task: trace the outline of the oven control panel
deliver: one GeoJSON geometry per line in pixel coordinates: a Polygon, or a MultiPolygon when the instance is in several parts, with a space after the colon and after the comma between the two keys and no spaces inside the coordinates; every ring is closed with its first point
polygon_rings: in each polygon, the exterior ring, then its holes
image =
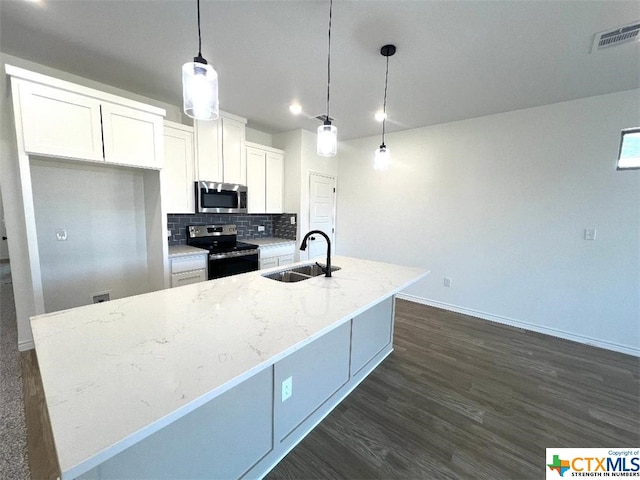
{"type": "Polygon", "coordinates": [[[205,225],[201,226],[188,226],[188,234],[190,238],[203,237],[207,237],[229,235],[237,235],[237,229],[236,225],[205,225]]]}

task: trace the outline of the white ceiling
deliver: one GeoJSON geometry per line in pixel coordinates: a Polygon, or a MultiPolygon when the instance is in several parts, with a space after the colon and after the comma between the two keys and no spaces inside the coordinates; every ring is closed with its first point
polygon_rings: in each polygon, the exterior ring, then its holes
{"type": "MultiPolygon", "coordinates": [[[[331,113],[342,140],[378,134],[381,126],[372,117],[382,104],[385,60],[378,51],[383,44],[395,43],[397,54],[390,58],[387,131],[407,129],[640,87],[640,43],[629,44],[590,54],[594,33],[640,20],[640,1],[405,1],[335,0],[333,7],[331,82],[331,113]]],[[[197,54],[196,0],[42,0],[41,4],[22,0],[0,0],[0,51],[176,105],[181,105],[181,65],[197,54]]],[[[248,118],[251,127],[272,133],[302,128],[314,130],[320,122],[290,115],[287,107],[292,100],[299,100],[307,117],[325,113],[326,107],[328,0],[269,1],[265,0],[201,0],[203,55],[216,68],[220,77],[220,103],[223,110],[248,118]]]]}

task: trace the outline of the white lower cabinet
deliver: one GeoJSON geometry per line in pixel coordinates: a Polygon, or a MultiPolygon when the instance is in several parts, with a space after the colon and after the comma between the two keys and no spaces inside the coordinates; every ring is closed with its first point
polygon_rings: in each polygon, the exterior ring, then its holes
{"type": "Polygon", "coordinates": [[[295,258],[295,241],[290,243],[272,245],[261,245],[259,248],[259,262],[261,270],[274,267],[287,265],[293,263],[295,258]]]}
{"type": "Polygon", "coordinates": [[[171,258],[171,288],[201,282],[207,280],[207,253],[185,256],[171,258]]]}

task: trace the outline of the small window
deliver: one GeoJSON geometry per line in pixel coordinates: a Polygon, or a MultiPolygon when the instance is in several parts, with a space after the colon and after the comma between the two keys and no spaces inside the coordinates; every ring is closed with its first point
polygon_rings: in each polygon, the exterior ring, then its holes
{"type": "Polygon", "coordinates": [[[619,153],[617,164],[617,170],[636,169],[640,169],[640,127],[622,130],[619,153]]]}

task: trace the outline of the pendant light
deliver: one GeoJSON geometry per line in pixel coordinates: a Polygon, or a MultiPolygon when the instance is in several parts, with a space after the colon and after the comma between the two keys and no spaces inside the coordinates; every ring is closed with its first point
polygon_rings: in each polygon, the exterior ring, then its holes
{"type": "Polygon", "coordinates": [[[386,56],[386,68],[385,79],[384,98],[382,116],[382,142],[379,148],[375,151],[374,164],[374,169],[379,170],[387,170],[390,162],[390,152],[387,146],[386,146],[384,137],[385,135],[386,111],[387,90],[388,80],[388,73],[389,57],[395,54],[396,48],[393,44],[383,45],[380,51],[381,55],[386,56]]]}
{"type": "Polygon", "coordinates": [[[317,154],[320,156],[335,156],[337,152],[337,128],[331,124],[331,120],[329,115],[330,95],[330,63],[331,41],[332,7],[332,0],[330,0],[328,39],[327,86],[327,106],[326,115],[324,119],[323,125],[319,126],[317,132],[317,154]]]}
{"type": "Polygon", "coordinates": [[[202,57],[201,50],[200,5],[200,0],[197,0],[198,44],[198,55],[190,62],[185,63],[182,68],[183,100],[184,113],[190,117],[199,120],[216,120],[219,116],[218,91],[218,75],[211,65],[202,57]]]}

